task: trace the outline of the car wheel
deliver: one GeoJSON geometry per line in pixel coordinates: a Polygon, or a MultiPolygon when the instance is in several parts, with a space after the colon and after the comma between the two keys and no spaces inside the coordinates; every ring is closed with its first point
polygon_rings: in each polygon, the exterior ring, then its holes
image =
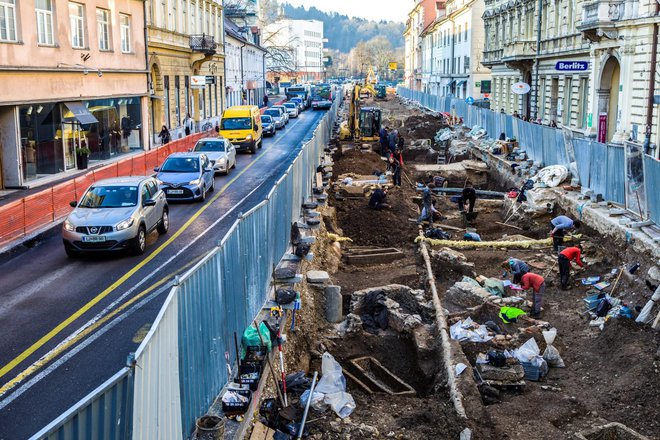
{"type": "Polygon", "coordinates": [[[167,233],[169,229],[169,217],[168,210],[164,208],[161,218],[160,222],[158,226],[157,230],[160,235],[163,235],[167,233]]]}
{"type": "Polygon", "coordinates": [[[201,189],[201,195],[199,199],[197,200],[200,202],[204,202],[206,199],[207,192],[205,187],[204,185],[201,189]]]}
{"type": "Polygon", "coordinates": [[[136,236],[133,240],[132,250],[134,255],[141,255],[145,252],[146,248],[146,231],[144,225],[141,225],[138,230],[138,232],[136,236]]]}
{"type": "Polygon", "coordinates": [[[65,244],[64,247],[67,257],[72,258],[76,258],[80,256],[80,253],[72,248],[71,245],[67,244],[65,244]]]}
{"type": "Polygon", "coordinates": [[[258,148],[261,149],[263,145],[263,139],[261,139],[258,144],[258,148]]]}
{"type": "Polygon", "coordinates": [[[256,143],[254,144],[253,145],[250,150],[251,154],[256,154],[257,150],[257,145],[256,143]]]}

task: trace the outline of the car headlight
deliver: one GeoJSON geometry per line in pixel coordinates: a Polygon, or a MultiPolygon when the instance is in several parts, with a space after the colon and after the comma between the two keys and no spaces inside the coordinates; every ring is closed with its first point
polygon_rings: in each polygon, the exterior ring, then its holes
{"type": "Polygon", "coordinates": [[[65,230],[72,232],[75,230],[75,226],[67,219],[66,219],[63,225],[65,230]]]}
{"type": "Polygon", "coordinates": [[[132,217],[123,221],[116,225],[116,229],[117,231],[121,231],[126,229],[130,227],[134,224],[134,220],[132,217]]]}
{"type": "Polygon", "coordinates": [[[252,135],[247,135],[246,137],[246,141],[252,141],[253,138],[252,135]]]}
{"type": "Polygon", "coordinates": [[[191,181],[190,180],[189,185],[199,185],[199,184],[201,180],[200,179],[196,179],[191,181]]]}

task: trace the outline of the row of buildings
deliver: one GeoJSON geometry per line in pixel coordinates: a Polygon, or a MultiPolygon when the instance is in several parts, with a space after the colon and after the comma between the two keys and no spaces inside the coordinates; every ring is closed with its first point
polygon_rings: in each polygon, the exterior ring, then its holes
{"type": "Polygon", "coordinates": [[[644,143],[648,128],[650,144],[659,144],[659,116],[654,91],[659,87],[656,70],[657,38],[660,5],[654,0],[450,0],[445,1],[417,0],[408,17],[406,34],[406,87],[442,96],[452,95],[458,98],[489,99],[493,110],[519,115],[548,124],[553,122],[579,136],[594,138],[602,142],[621,143],[625,141],[644,143]],[[520,83],[528,84],[530,92],[519,94],[520,83]]]}
{"type": "Polygon", "coordinates": [[[266,91],[265,50],[261,44],[261,32],[257,24],[257,0],[245,0],[241,8],[225,9],[221,0],[0,0],[0,189],[36,186],[74,173],[78,163],[77,153],[89,149],[89,163],[113,161],[130,154],[149,149],[158,144],[157,133],[166,125],[174,140],[184,135],[184,121],[189,114],[195,132],[215,126],[226,106],[244,103],[260,104],[266,91]]]}

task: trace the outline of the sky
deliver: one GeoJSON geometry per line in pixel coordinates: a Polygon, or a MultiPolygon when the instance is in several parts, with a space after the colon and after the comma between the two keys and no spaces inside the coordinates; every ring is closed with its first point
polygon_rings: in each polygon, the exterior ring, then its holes
{"type": "Polygon", "coordinates": [[[415,3],[411,0],[285,0],[284,2],[297,6],[304,6],[307,8],[313,6],[323,11],[330,12],[336,12],[352,16],[366,18],[372,20],[386,20],[404,22],[407,18],[408,13],[413,7],[415,3]]]}

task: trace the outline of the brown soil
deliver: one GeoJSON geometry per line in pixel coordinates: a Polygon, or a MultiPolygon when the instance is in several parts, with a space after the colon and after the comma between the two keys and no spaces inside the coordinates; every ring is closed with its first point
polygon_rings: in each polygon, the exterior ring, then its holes
{"type": "Polygon", "coordinates": [[[374,175],[374,171],[385,172],[386,164],[377,154],[370,152],[362,152],[358,150],[350,149],[343,152],[343,155],[335,157],[335,164],[333,168],[333,173],[336,180],[342,174],[350,173],[367,176],[374,175]]]}

